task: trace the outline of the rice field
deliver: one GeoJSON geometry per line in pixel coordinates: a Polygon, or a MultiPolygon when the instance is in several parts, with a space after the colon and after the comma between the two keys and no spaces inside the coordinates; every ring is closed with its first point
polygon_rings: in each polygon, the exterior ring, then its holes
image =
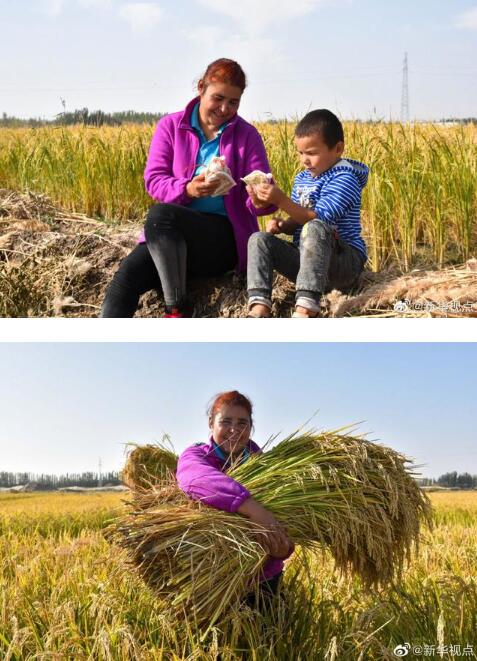
{"type": "MultiPolygon", "coordinates": [[[[366,163],[372,171],[363,199],[363,232],[369,248],[370,268],[377,271],[392,263],[404,270],[425,264],[439,266],[461,262],[476,254],[477,236],[475,231],[477,212],[477,129],[475,125],[445,127],[431,124],[402,125],[398,124],[345,122],[346,155],[366,163]]],[[[46,193],[62,208],[114,223],[142,219],[151,201],[144,191],[142,175],[154,126],[92,127],[15,129],[0,129],[0,187],[46,193]]],[[[300,170],[293,143],[294,124],[284,122],[277,124],[256,124],[265,142],[273,174],[279,186],[289,193],[293,177],[300,170]]]]}
{"type": "Polygon", "coordinates": [[[171,614],[134,573],[124,571],[124,553],[104,536],[109,521],[122,511],[122,494],[0,494],[0,658],[9,660],[50,659],[164,660],[255,659],[312,659],[329,661],[394,659],[408,651],[407,658],[477,658],[477,492],[430,493],[435,510],[435,531],[425,532],[418,558],[406,569],[402,582],[385,591],[365,592],[358,579],[346,579],[335,572],[328,556],[297,553],[308,565],[295,559],[288,563],[285,576],[285,600],[272,615],[261,618],[247,609],[226,633],[217,624],[204,640],[191,619],[173,620],[171,614]]]}

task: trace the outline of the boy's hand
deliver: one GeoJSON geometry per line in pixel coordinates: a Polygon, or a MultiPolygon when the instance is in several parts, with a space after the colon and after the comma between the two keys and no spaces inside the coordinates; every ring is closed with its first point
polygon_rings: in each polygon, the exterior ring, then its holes
{"type": "Polygon", "coordinates": [[[279,224],[281,219],[277,218],[272,218],[271,220],[267,221],[265,229],[266,229],[266,232],[273,234],[277,234],[281,233],[280,225],[279,224]]]}
{"type": "Polygon", "coordinates": [[[287,234],[293,234],[294,231],[299,225],[290,219],[285,220],[277,217],[275,217],[266,222],[266,232],[274,234],[284,233],[287,234]]]}
{"type": "Polygon", "coordinates": [[[256,194],[255,189],[255,187],[248,185],[247,184],[246,189],[246,190],[253,204],[256,208],[266,208],[268,205],[269,207],[268,203],[260,201],[256,194]]]}
{"type": "Polygon", "coordinates": [[[285,193],[277,186],[273,184],[258,184],[255,188],[255,193],[259,201],[265,203],[269,205],[273,204],[279,206],[283,199],[287,199],[285,193]]]}

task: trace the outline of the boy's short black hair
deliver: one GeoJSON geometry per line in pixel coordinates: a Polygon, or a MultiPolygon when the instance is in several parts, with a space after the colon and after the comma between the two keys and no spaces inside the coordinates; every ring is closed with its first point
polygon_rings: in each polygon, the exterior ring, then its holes
{"type": "Polygon", "coordinates": [[[295,137],[307,137],[318,132],[329,149],[334,148],[339,141],[344,142],[344,132],[340,119],[333,113],[326,109],[318,109],[310,112],[305,115],[296,126],[295,133],[295,137]]]}

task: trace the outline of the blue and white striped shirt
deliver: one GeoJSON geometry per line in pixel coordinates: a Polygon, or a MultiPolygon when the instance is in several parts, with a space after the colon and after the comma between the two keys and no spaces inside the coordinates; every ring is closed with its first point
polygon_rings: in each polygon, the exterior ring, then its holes
{"type": "MultiPolygon", "coordinates": [[[[314,210],[317,218],[332,225],[336,230],[340,239],[358,249],[366,258],[367,254],[366,246],[361,236],[361,226],[360,215],[362,190],[367,182],[369,171],[367,165],[351,159],[341,159],[337,164],[315,178],[308,169],[300,172],[295,178],[291,197],[292,201],[306,208],[314,210]]],[[[302,227],[294,231],[293,240],[298,246],[302,227]]]]}

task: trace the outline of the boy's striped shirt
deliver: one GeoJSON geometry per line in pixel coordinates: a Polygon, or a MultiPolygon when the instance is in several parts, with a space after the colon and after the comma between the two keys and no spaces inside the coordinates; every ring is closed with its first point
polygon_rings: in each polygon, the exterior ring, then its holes
{"type": "MultiPolygon", "coordinates": [[[[350,159],[342,159],[334,166],[315,178],[308,169],[300,172],[295,178],[291,197],[292,201],[304,207],[314,210],[317,218],[332,225],[337,230],[338,237],[359,250],[367,258],[366,246],[361,236],[361,226],[360,215],[362,190],[366,184],[369,171],[366,165],[350,159]]],[[[293,238],[294,244],[299,245],[302,226],[294,232],[293,238]]]]}

